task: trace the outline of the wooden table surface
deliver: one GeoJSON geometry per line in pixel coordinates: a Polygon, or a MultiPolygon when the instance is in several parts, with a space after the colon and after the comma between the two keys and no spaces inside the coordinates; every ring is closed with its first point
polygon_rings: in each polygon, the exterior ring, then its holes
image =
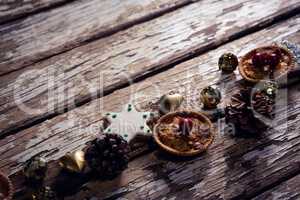
{"type": "Polygon", "coordinates": [[[287,104],[280,110],[274,127],[255,138],[239,138],[223,134],[224,118],[213,121],[218,133],[215,141],[208,151],[195,158],[181,159],[170,156],[155,147],[151,148],[145,145],[136,149],[127,169],[119,176],[113,180],[102,181],[89,177],[77,177],[69,176],[60,180],[60,170],[57,160],[68,152],[84,148],[87,142],[96,137],[104,113],[108,111],[120,111],[124,105],[130,101],[140,110],[149,110],[162,94],[174,91],[182,93],[185,97],[183,108],[202,111],[198,99],[199,91],[206,86],[213,85],[221,89],[223,99],[221,107],[225,105],[232,93],[245,84],[237,70],[231,74],[224,75],[218,69],[218,58],[222,53],[231,52],[241,56],[253,48],[286,40],[300,45],[300,0],[90,0],[15,0],[17,1],[0,1],[0,170],[9,175],[15,187],[15,199],[30,199],[30,194],[26,188],[22,171],[25,162],[34,155],[42,153],[50,164],[45,184],[55,184],[59,180],[64,184],[65,199],[75,200],[92,199],[160,199],[165,200],[198,199],[223,200],[236,199],[275,200],[300,199],[300,84],[288,87],[286,99],[287,104]]]}

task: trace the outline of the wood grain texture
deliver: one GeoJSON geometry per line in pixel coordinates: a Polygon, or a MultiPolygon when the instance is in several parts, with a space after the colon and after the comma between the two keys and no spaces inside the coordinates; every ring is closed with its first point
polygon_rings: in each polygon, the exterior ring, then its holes
{"type": "Polygon", "coordinates": [[[254,198],[253,200],[296,200],[300,199],[300,175],[297,175],[289,180],[273,188],[254,198]]]}
{"type": "Polygon", "coordinates": [[[62,3],[72,1],[72,0],[21,0],[1,0],[0,3],[0,23],[6,22],[31,13],[35,12],[55,6],[62,4],[62,3]]]}
{"type": "Polygon", "coordinates": [[[30,16],[24,19],[20,20],[0,26],[0,46],[2,50],[0,54],[0,74],[6,73],[17,69],[42,59],[72,48],[88,40],[104,36],[123,28],[152,17],[161,13],[163,13],[191,2],[193,0],[145,0],[141,1],[137,0],[90,0],[86,1],[77,1],[63,6],[30,16]]]}
{"type": "MultiPolygon", "coordinates": [[[[197,158],[185,161],[167,156],[158,151],[134,160],[130,165],[129,169],[125,171],[119,178],[111,182],[93,181],[85,185],[83,189],[75,195],[72,195],[65,199],[82,199],[95,196],[100,199],[115,199],[119,198],[124,199],[172,199],[176,200],[185,199],[192,199],[211,200],[220,199],[224,200],[231,199],[248,199],[265,188],[275,183],[284,177],[289,176],[300,171],[300,137],[296,130],[299,128],[299,118],[288,122],[289,129],[285,128],[267,132],[259,139],[234,139],[229,137],[219,136],[208,152],[197,158]],[[101,192],[97,188],[102,188],[101,192]]],[[[294,109],[299,114],[299,106],[294,105],[289,108],[289,114],[294,114],[294,109]]]]}
{"type": "Polygon", "coordinates": [[[185,59],[196,52],[205,51],[233,38],[255,27],[259,27],[284,13],[289,13],[292,9],[300,7],[300,0],[292,0],[286,1],[278,0],[262,4],[261,1],[236,1],[229,0],[221,1],[205,0],[190,5],[151,21],[133,27],[125,31],[120,32],[110,37],[104,38],[72,50],[26,68],[1,77],[0,88],[0,135],[23,127],[29,126],[34,122],[62,113],[66,110],[82,104],[92,99],[103,95],[128,84],[133,80],[141,79],[143,76],[185,59]],[[24,112],[19,105],[23,105],[35,109],[33,113],[24,112]]]}
{"type": "MultiPolygon", "coordinates": [[[[208,195],[204,197],[212,200],[215,190],[222,192],[231,190],[235,191],[226,193],[226,198],[243,195],[245,191],[247,196],[267,186],[268,182],[264,183],[260,180],[266,178],[270,179],[270,183],[276,181],[281,177],[299,170],[299,134],[297,130],[300,123],[298,118],[300,97],[297,87],[290,91],[289,123],[290,130],[286,133],[284,124],[277,126],[279,131],[269,132],[261,139],[255,139],[245,140],[219,137],[215,143],[206,155],[187,162],[167,162],[168,158],[157,157],[155,153],[132,162],[129,169],[123,173],[122,179],[118,179],[108,183],[94,183],[101,185],[102,191],[93,191],[89,194],[96,194],[101,197],[108,197],[116,195],[124,195],[130,199],[139,195],[146,198],[165,196],[169,198],[176,194],[179,198],[181,194],[169,189],[173,187],[187,191],[192,190],[192,195],[208,195]],[[204,185],[207,192],[201,192],[201,181],[204,177],[208,180],[204,185]],[[156,171],[160,169],[160,162],[164,163],[161,168],[167,173],[157,176],[156,171]],[[255,166],[248,168],[244,160],[238,160],[242,156],[255,166]],[[235,184],[235,178],[240,178],[239,182],[243,186],[235,184]],[[244,191],[242,187],[248,184],[252,185],[244,191]],[[196,183],[200,184],[199,188],[191,189],[196,183]],[[262,174],[255,180],[256,173],[262,174]],[[262,160],[253,163],[257,157],[262,160]],[[246,166],[239,168],[241,163],[246,166]],[[182,181],[182,185],[175,186],[182,181]],[[235,170],[230,171],[233,166],[235,170]],[[261,153],[264,157],[259,157],[261,153]]],[[[162,94],[172,90],[177,90],[186,95],[185,107],[199,110],[198,95],[201,88],[215,83],[221,87],[223,95],[226,96],[236,90],[241,78],[237,73],[229,75],[222,75],[217,68],[218,57],[223,53],[229,51],[241,55],[258,45],[263,45],[282,38],[288,39],[294,42],[299,42],[299,24],[300,16],[290,20],[235,41],[194,59],[176,66],[170,69],[124,89],[118,90],[111,94],[90,102],[90,103],[61,115],[14,135],[9,136],[0,141],[0,169],[10,174],[14,174],[20,170],[27,159],[40,152],[44,152],[48,160],[56,160],[67,152],[82,148],[98,133],[102,114],[106,111],[117,111],[122,109],[122,105],[126,104],[130,98],[142,109],[148,108],[150,102],[156,101],[162,94]]],[[[82,191],[77,194],[75,199],[87,194],[82,191]]],[[[286,116],[282,115],[280,121],[284,121],[286,116]]],[[[92,188],[99,188],[93,184],[92,188]]]]}

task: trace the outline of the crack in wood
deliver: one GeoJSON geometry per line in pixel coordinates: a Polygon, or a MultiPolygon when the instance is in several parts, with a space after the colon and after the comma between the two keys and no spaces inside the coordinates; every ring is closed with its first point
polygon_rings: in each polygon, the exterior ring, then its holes
{"type": "MultiPolygon", "coordinates": [[[[273,17],[272,20],[266,20],[263,24],[263,26],[259,23],[249,26],[244,30],[233,33],[232,35],[226,38],[223,38],[218,41],[210,42],[202,47],[193,49],[189,49],[189,52],[178,54],[174,57],[170,58],[167,62],[159,63],[159,65],[152,65],[151,68],[144,71],[133,73],[131,77],[134,83],[141,81],[147,78],[172,68],[176,65],[189,60],[206,52],[213,49],[247,35],[257,31],[274,23],[282,21],[291,17],[295,15],[299,12],[300,8],[299,6],[295,6],[288,12],[283,12],[273,17]]],[[[67,103],[62,106],[57,106],[61,110],[57,110],[53,113],[44,113],[39,116],[33,117],[29,120],[22,121],[11,126],[1,131],[2,133],[0,137],[3,138],[9,135],[14,134],[24,129],[38,124],[45,120],[51,119],[54,117],[71,110],[77,107],[79,107],[97,98],[105,96],[110,94],[117,90],[127,87],[131,84],[126,81],[121,81],[118,83],[116,83],[99,90],[91,94],[83,95],[76,99],[75,98],[76,105],[71,107],[67,103]]],[[[97,64],[92,65],[96,66],[97,64]]]]}

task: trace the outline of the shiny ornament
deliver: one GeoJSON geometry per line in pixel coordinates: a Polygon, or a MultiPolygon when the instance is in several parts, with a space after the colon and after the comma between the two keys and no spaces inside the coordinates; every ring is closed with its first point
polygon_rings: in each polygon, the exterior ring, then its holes
{"type": "Polygon", "coordinates": [[[69,171],[79,173],[84,169],[85,165],[84,151],[79,150],[72,153],[68,153],[59,160],[59,163],[61,167],[69,171]]]}
{"type": "Polygon", "coordinates": [[[58,200],[58,198],[56,194],[51,188],[52,187],[45,186],[47,187],[43,187],[39,189],[36,193],[32,195],[33,199],[34,200],[58,200]]]}
{"type": "Polygon", "coordinates": [[[269,96],[273,98],[275,98],[276,94],[278,93],[278,89],[279,87],[277,83],[272,81],[269,81],[265,82],[262,89],[263,91],[264,92],[269,96]]]}
{"type": "Polygon", "coordinates": [[[230,53],[226,53],[224,54],[220,57],[218,63],[220,71],[221,70],[225,72],[233,72],[237,67],[239,63],[238,60],[237,56],[233,55],[235,54],[230,53]]]}
{"type": "Polygon", "coordinates": [[[188,136],[190,133],[193,127],[193,123],[192,119],[188,118],[184,118],[180,117],[179,120],[179,132],[184,136],[188,136]]]}
{"type": "Polygon", "coordinates": [[[182,103],[184,99],[182,95],[177,93],[173,93],[175,94],[170,94],[164,95],[160,98],[159,103],[159,110],[161,114],[165,114],[169,112],[174,111],[179,108],[182,103]]]}
{"type": "Polygon", "coordinates": [[[123,170],[127,168],[127,166],[129,159],[129,154],[130,148],[127,142],[124,138],[117,134],[101,134],[89,144],[85,154],[85,158],[89,167],[94,171],[98,173],[99,177],[106,179],[111,179],[120,174],[123,170]]]}
{"type": "Polygon", "coordinates": [[[31,181],[41,181],[45,178],[47,169],[47,163],[45,159],[39,156],[34,156],[36,157],[33,157],[25,163],[25,166],[23,172],[26,178],[31,181]]]}
{"type": "Polygon", "coordinates": [[[221,99],[221,94],[219,90],[214,88],[210,86],[208,86],[201,91],[200,95],[200,99],[204,106],[204,108],[213,109],[211,108],[216,108],[219,103],[220,103],[221,99]]]}

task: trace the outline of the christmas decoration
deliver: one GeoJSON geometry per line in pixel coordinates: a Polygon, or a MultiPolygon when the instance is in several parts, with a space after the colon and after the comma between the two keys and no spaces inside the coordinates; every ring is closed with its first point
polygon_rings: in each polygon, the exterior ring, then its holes
{"type": "Polygon", "coordinates": [[[255,83],[265,79],[276,79],[286,74],[295,67],[295,58],[293,54],[286,48],[280,46],[274,45],[272,46],[267,46],[255,49],[251,51],[242,57],[240,61],[239,68],[240,73],[245,80],[255,83]]]}
{"type": "Polygon", "coordinates": [[[252,103],[252,104],[254,111],[255,111],[265,116],[265,117],[272,118],[274,117],[275,103],[275,99],[265,93],[266,92],[260,91],[258,91],[253,94],[252,103]]]}
{"type": "Polygon", "coordinates": [[[127,168],[128,161],[129,157],[128,154],[130,150],[128,143],[119,134],[115,134],[102,134],[92,141],[89,145],[86,151],[85,158],[90,168],[98,173],[99,177],[106,178],[113,178],[127,168]]]}
{"type": "Polygon", "coordinates": [[[183,96],[177,93],[172,94],[164,95],[160,98],[159,103],[159,110],[161,114],[165,114],[169,112],[174,111],[179,108],[179,107],[182,103],[184,98],[183,97],[183,96]]]}
{"type": "Polygon", "coordinates": [[[174,111],[179,108],[179,107],[183,101],[183,96],[177,93],[173,93],[173,94],[164,95],[160,98],[159,103],[159,110],[161,114],[165,114],[169,112],[174,111]]]}
{"type": "Polygon", "coordinates": [[[204,108],[212,109],[217,107],[221,100],[221,94],[219,90],[214,88],[210,86],[208,86],[201,91],[200,95],[200,99],[203,104],[204,108]]]}
{"type": "Polygon", "coordinates": [[[268,66],[270,67],[268,68],[264,68],[264,71],[269,71],[267,70],[274,69],[279,63],[281,58],[281,54],[280,49],[275,49],[274,51],[270,52],[258,52],[253,55],[252,60],[253,66],[258,68],[262,68],[268,66]]]}
{"type": "Polygon", "coordinates": [[[72,153],[68,153],[59,160],[59,163],[61,167],[69,171],[79,173],[84,169],[85,163],[84,152],[80,150],[79,150],[72,153]]]}
{"type": "Polygon", "coordinates": [[[7,176],[0,172],[0,199],[3,200],[11,200],[12,198],[13,192],[13,188],[12,184],[10,180],[7,176]]]}
{"type": "Polygon", "coordinates": [[[265,95],[271,96],[269,97],[275,98],[278,91],[279,86],[278,85],[276,82],[270,81],[266,81],[264,84],[263,88],[262,89],[263,92],[267,94],[265,95]]]}
{"type": "Polygon", "coordinates": [[[127,104],[129,105],[126,105],[123,111],[119,113],[116,113],[110,112],[106,114],[107,119],[110,121],[110,124],[104,131],[105,134],[110,134],[112,133],[117,134],[123,137],[127,142],[131,142],[131,140],[135,138],[135,136],[139,134],[143,135],[150,136],[152,133],[151,129],[147,126],[147,122],[151,117],[151,113],[149,112],[138,112],[134,107],[132,104],[127,104]]]}
{"type": "Polygon", "coordinates": [[[43,181],[43,180],[45,177],[47,169],[47,163],[45,159],[39,156],[34,156],[25,163],[25,166],[23,170],[25,176],[29,181],[38,182],[43,181]]]}
{"type": "Polygon", "coordinates": [[[251,135],[258,134],[262,131],[266,129],[267,127],[265,124],[255,117],[251,109],[250,94],[251,94],[250,89],[243,89],[237,93],[232,96],[230,104],[226,106],[225,111],[225,120],[227,124],[233,124],[236,129],[236,134],[240,134],[244,132],[251,134],[251,135]]]}
{"type": "Polygon", "coordinates": [[[193,127],[193,123],[192,119],[186,118],[181,118],[183,117],[179,118],[179,132],[184,136],[188,136],[191,131],[193,127]]]}
{"type": "Polygon", "coordinates": [[[58,198],[55,192],[55,191],[52,190],[51,187],[47,186],[45,187],[41,187],[36,193],[32,195],[33,199],[34,200],[58,200],[58,198]]]}
{"type": "Polygon", "coordinates": [[[270,81],[264,81],[263,84],[259,85],[255,88],[252,90],[254,91],[252,95],[251,101],[251,105],[252,105],[254,111],[262,115],[271,119],[273,119],[274,115],[275,107],[275,100],[278,89],[278,86],[276,82],[270,81]]]}
{"type": "Polygon", "coordinates": [[[161,117],[158,121],[154,128],[154,138],[156,142],[161,148],[170,153],[180,156],[191,156],[196,155],[206,150],[213,141],[215,135],[211,121],[204,115],[200,113],[189,111],[178,111],[176,112],[171,112],[161,117]]]}
{"type": "Polygon", "coordinates": [[[220,57],[218,63],[220,71],[221,70],[225,72],[233,72],[237,67],[239,63],[238,60],[237,56],[231,53],[226,53],[224,54],[220,57]]]}

